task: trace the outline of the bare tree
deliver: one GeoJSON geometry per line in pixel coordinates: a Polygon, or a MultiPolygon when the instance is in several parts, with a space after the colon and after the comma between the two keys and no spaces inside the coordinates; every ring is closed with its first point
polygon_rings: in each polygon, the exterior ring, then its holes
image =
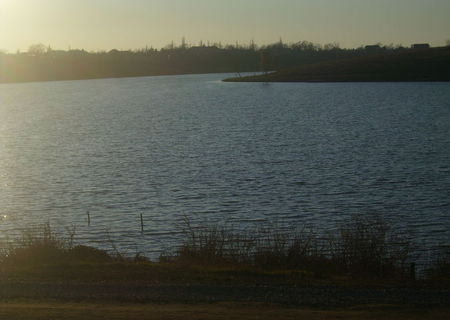
{"type": "Polygon", "coordinates": [[[28,49],[28,54],[35,55],[40,55],[45,53],[46,51],[47,53],[47,46],[46,46],[43,44],[32,44],[28,49]]]}
{"type": "Polygon", "coordinates": [[[334,43],[329,43],[324,45],[324,50],[336,50],[340,49],[340,44],[336,42],[332,42],[334,43]]]}

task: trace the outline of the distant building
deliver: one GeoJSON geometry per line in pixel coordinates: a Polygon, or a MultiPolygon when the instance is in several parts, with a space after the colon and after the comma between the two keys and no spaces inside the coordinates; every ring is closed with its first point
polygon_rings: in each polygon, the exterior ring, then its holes
{"type": "Polygon", "coordinates": [[[365,50],[371,51],[375,50],[379,50],[381,49],[380,45],[366,45],[365,48],[365,50]]]}
{"type": "Polygon", "coordinates": [[[431,46],[427,43],[423,43],[421,44],[413,44],[411,47],[411,48],[416,49],[429,49],[430,47],[431,46]]]}

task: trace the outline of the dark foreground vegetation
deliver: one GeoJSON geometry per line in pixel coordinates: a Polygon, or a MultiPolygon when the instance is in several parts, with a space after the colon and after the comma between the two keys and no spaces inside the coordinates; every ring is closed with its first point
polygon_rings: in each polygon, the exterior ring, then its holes
{"type": "MultiPolygon", "coordinates": [[[[409,284],[416,279],[416,271],[411,259],[411,243],[404,236],[394,232],[384,220],[374,216],[354,216],[332,232],[319,235],[312,230],[304,228],[281,232],[268,227],[245,231],[219,226],[193,227],[187,219],[184,232],[185,239],[181,246],[168,253],[161,255],[158,261],[151,261],[141,253],[130,257],[115,250],[107,251],[75,243],[73,231],[66,237],[55,234],[47,223],[40,228],[24,229],[21,237],[3,244],[0,256],[0,276],[11,278],[22,277],[53,279],[73,279],[90,281],[121,280],[152,282],[185,282],[198,281],[205,283],[230,281],[256,283],[262,282],[291,284],[296,283],[328,282],[336,284],[375,283],[396,283],[409,284]]],[[[444,251],[421,270],[419,276],[421,282],[444,284],[450,280],[450,255],[444,251]]]]}
{"type": "Polygon", "coordinates": [[[255,71],[271,71],[327,61],[366,56],[377,54],[402,52],[409,50],[400,46],[372,46],[372,48],[343,49],[337,44],[320,45],[305,41],[287,44],[280,41],[276,43],[259,47],[253,43],[246,45],[223,45],[219,43],[213,43],[194,45],[189,45],[183,40],[179,46],[171,44],[159,50],[151,48],[124,51],[114,50],[107,52],[88,52],[84,50],[54,50],[43,45],[32,45],[27,52],[7,53],[0,53],[0,82],[14,82],[68,80],[100,78],[130,77],[197,73],[235,73],[255,71]]]}
{"type": "Polygon", "coordinates": [[[52,301],[50,302],[30,303],[18,302],[0,303],[0,318],[11,320],[35,320],[50,319],[83,320],[105,319],[116,320],[140,320],[144,319],[163,320],[171,320],[178,319],[189,320],[193,319],[198,320],[251,320],[264,320],[305,319],[312,320],[343,319],[357,320],[374,319],[415,320],[439,320],[448,319],[450,308],[445,308],[430,310],[422,310],[415,308],[397,309],[392,306],[376,306],[334,310],[330,309],[321,310],[308,308],[297,308],[293,307],[285,308],[278,305],[273,305],[250,303],[190,304],[107,304],[81,303],[59,303],[52,301]]]}
{"type": "Polygon", "coordinates": [[[364,218],[355,216],[325,238],[305,229],[282,233],[267,229],[258,229],[251,232],[235,231],[231,228],[216,226],[196,228],[186,221],[184,243],[170,254],[166,254],[153,262],[139,253],[132,257],[120,254],[117,250],[107,251],[76,244],[73,231],[65,236],[55,234],[47,224],[38,229],[24,229],[22,236],[13,242],[4,243],[0,258],[0,319],[101,319],[175,319],[296,319],[303,317],[310,319],[333,319],[337,318],[360,319],[444,319],[448,315],[450,302],[450,261],[447,254],[437,257],[418,281],[411,278],[408,260],[409,243],[393,232],[385,222],[375,217],[364,218]]]}
{"type": "Polygon", "coordinates": [[[272,73],[256,76],[232,78],[224,81],[247,82],[378,82],[437,81],[450,81],[450,47],[444,47],[442,48],[407,50],[400,50],[393,52],[386,52],[374,55],[360,56],[338,60],[329,61],[305,65],[293,68],[285,69],[272,73]]]}

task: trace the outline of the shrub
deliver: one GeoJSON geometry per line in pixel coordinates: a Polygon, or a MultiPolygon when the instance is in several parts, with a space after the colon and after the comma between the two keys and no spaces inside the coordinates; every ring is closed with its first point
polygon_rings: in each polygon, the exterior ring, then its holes
{"type": "Polygon", "coordinates": [[[400,275],[406,275],[405,267],[407,258],[409,254],[409,242],[403,239],[397,234],[392,233],[387,222],[378,216],[372,215],[355,215],[340,226],[338,237],[333,239],[332,250],[332,258],[348,273],[354,275],[369,275],[381,277],[400,275]]]}
{"type": "Polygon", "coordinates": [[[70,232],[67,238],[60,237],[53,232],[49,223],[46,223],[39,227],[25,229],[21,230],[21,236],[13,242],[8,244],[0,256],[0,262],[5,266],[22,267],[38,265],[43,265],[59,263],[99,262],[109,261],[113,259],[106,251],[86,246],[73,246],[74,229],[70,232]]]}
{"type": "Polygon", "coordinates": [[[428,277],[433,280],[439,280],[450,281],[450,247],[445,247],[447,248],[442,248],[440,253],[435,258],[431,265],[426,271],[428,277]]]}
{"type": "Polygon", "coordinates": [[[321,239],[313,232],[304,228],[288,232],[281,232],[271,228],[259,229],[252,232],[237,232],[223,226],[211,226],[203,228],[192,228],[188,220],[186,223],[186,239],[171,261],[206,265],[242,264],[265,268],[300,269],[323,274],[345,274],[353,276],[376,277],[402,277],[407,274],[406,261],[409,255],[409,243],[390,230],[389,226],[382,218],[375,216],[363,216],[355,215],[340,226],[337,235],[330,237],[325,241],[321,239]]]}

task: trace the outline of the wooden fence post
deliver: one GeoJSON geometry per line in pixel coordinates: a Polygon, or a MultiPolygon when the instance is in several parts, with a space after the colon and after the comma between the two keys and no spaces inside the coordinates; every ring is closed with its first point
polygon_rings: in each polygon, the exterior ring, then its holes
{"type": "Polygon", "coordinates": [[[410,279],[414,281],[415,279],[416,281],[416,263],[412,262],[410,265],[410,279]]]}

